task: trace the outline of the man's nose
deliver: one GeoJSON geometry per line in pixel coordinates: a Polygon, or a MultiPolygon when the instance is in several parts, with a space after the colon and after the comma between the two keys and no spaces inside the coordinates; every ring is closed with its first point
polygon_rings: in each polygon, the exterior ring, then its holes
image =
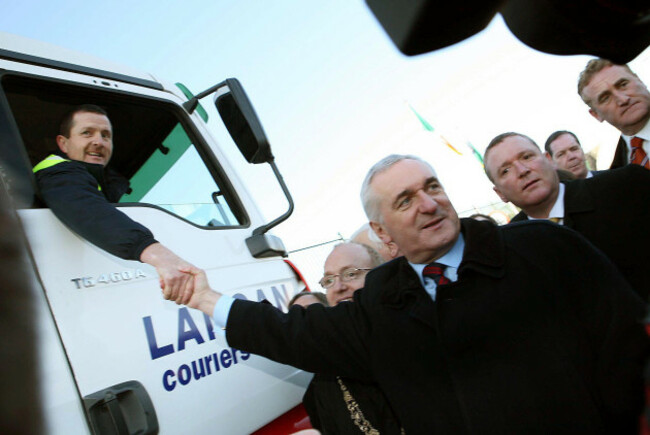
{"type": "Polygon", "coordinates": [[[418,191],[418,198],[420,211],[428,213],[432,213],[436,211],[438,204],[436,200],[430,195],[426,193],[422,190],[418,191]]]}
{"type": "Polygon", "coordinates": [[[341,292],[347,289],[347,287],[346,283],[342,281],[340,276],[337,276],[334,281],[334,283],[330,289],[334,292],[341,292]]]}
{"type": "Polygon", "coordinates": [[[619,90],[615,90],[613,93],[613,96],[615,100],[616,104],[620,106],[625,105],[629,102],[630,97],[624,92],[619,90]]]}
{"type": "Polygon", "coordinates": [[[523,177],[524,176],[530,172],[530,170],[526,164],[522,162],[516,160],[515,162],[514,160],[513,166],[516,170],[519,177],[523,177]]]}
{"type": "Polygon", "coordinates": [[[93,144],[103,145],[106,146],[110,140],[100,133],[97,133],[93,135],[91,139],[93,144]]]}

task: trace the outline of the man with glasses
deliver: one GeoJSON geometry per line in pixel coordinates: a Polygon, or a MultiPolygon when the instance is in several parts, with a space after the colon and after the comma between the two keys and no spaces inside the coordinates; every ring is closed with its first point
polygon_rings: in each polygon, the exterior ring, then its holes
{"type": "MultiPolygon", "coordinates": [[[[370,431],[375,430],[383,434],[400,434],[401,428],[390,406],[376,383],[365,382],[333,375],[316,373],[303,398],[303,403],[311,421],[313,427],[325,434],[360,434],[362,427],[370,431]]],[[[363,287],[366,273],[384,262],[375,249],[363,244],[349,242],[336,245],[325,261],[323,278],[319,282],[326,291],[326,296],[330,306],[353,301],[353,294],[363,287]]]]}
{"type": "Polygon", "coordinates": [[[383,261],[376,250],[366,245],[352,242],[336,245],[326,260],[324,266],[324,275],[319,284],[326,290],[327,300],[330,306],[334,306],[343,301],[351,301],[353,293],[362,287],[367,272],[383,263],[383,261]]]}
{"type": "Polygon", "coordinates": [[[407,434],[538,434],[635,433],[643,403],[642,365],[648,353],[648,339],[641,324],[646,308],[609,260],[577,233],[543,220],[503,226],[458,217],[432,167],[415,156],[391,155],[372,166],[362,186],[362,202],[373,229],[384,243],[395,242],[405,255],[378,267],[367,273],[364,288],[354,294],[353,301],[328,308],[316,305],[283,313],[270,305],[234,299],[210,289],[204,273],[195,274],[196,289],[188,305],[212,316],[218,326],[225,327],[228,345],[313,372],[377,383],[407,434]]]}

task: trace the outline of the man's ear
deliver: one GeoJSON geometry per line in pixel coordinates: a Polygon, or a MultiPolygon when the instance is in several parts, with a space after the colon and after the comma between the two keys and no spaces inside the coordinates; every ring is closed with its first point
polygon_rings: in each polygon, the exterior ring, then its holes
{"type": "Polygon", "coordinates": [[[555,162],[550,154],[551,153],[545,152],[544,154],[548,160],[552,165],[555,168],[557,168],[557,165],[556,160],[555,162]]]}
{"type": "Polygon", "coordinates": [[[57,135],[56,138],[56,142],[58,146],[61,151],[67,154],[67,140],[69,139],[62,135],[57,135]]]}
{"type": "Polygon", "coordinates": [[[372,229],[379,238],[386,244],[392,243],[392,239],[386,231],[383,225],[377,222],[371,221],[369,223],[372,229]]]}
{"type": "Polygon", "coordinates": [[[604,120],[595,110],[590,108],[589,111],[590,114],[596,119],[600,122],[602,123],[604,120]]]}
{"type": "Polygon", "coordinates": [[[398,247],[396,243],[392,242],[389,243],[385,245],[388,247],[388,248],[390,255],[392,258],[396,258],[400,253],[399,247],[398,247]]]}
{"type": "Polygon", "coordinates": [[[500,198],[503,202],[509,202],[509,199],[505,197],[499,189],[495,186],[493,186],[493,189],[495,192],[500,198]]]}

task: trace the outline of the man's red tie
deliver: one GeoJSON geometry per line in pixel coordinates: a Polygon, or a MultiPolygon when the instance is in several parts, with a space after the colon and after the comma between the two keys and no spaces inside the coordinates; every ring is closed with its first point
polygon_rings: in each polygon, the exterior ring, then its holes
{"type": "Polygon", "coordinates": [[[643,139],[639,137],[633,137],[631,140],[631,159],[630,163],[639,165],[645,167],[646,169],[650,169],[650,160],[647,155],[642,146],[643,144],[643,139]]]}
{"type": "Polygon", "coordinates": [[[437,286],[447,284],[451,282],[448,278],[443,275],[444,271],[447,266],[440,263],[434,263],[436,262],[428,264],[423,271],[423,276],[433,279],[437,286]]]}

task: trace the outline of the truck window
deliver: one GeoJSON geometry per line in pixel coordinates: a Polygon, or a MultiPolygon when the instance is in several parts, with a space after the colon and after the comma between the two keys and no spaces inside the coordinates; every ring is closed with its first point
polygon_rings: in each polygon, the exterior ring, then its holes
{"type": "MultiPolygon", "coordinates": [[[[113,155],[108,165],[130,181],[131,190],[118,201],[123,205],[137,203],[156,207],[204,228],[221,228],[248,225],[248,218],[235,192],[221,168],[181,107],[166,100],[80,84],[13,74],[0,75],[1,90],[5,96],[18,132],[12,146],[19,147],[22,142],[28,161],[24,167],[32,167],[57,149],[55,138],[58,133],[58,124],[65,113],[73,107],[85,103],[96,104],[106,110],[113,127],[113,155]]],[[[24,174],[25,178],[31,177],[31,172],[24,174]]]]}
{"type": "Polygon", "coordinates": [[[181,124],[178,124],[149,158],[130,179],[132,191],[121,198],[120,202],[138,202],[155,204],[198,225],[207,226],[235,226],[238,222],[221,190],[207,169],[193,144],[181,124]]]}

